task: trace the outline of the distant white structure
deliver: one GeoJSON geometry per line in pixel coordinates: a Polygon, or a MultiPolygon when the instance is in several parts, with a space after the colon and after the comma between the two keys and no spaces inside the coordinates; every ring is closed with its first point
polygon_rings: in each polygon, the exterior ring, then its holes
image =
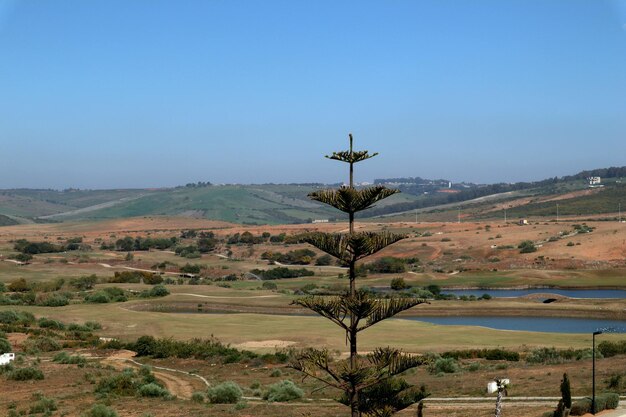
{"type": "Polygon", "coordinates": [[[10,362],[15,360],[15,353],[5,353],[1,355],[0,356],[0,366],[9,364],[10,362]]]}
{"type": "Polygon", "coordinates": [[[527,219],[523,219],[519,220],[519,225],[528,225],[529,223],[527,219]]]}
{"type": "Polygon", "coordinates": [[[312,223],[327,223],[330,221],[327,219],[316,219],[312,220],[312,223]]]}
{"type": "Polygon", "coordinates": [[[601,187],[601,177],[597,176],[593,176],[591,177],[587,177],[588,182],[590,187],[601,187]]]}

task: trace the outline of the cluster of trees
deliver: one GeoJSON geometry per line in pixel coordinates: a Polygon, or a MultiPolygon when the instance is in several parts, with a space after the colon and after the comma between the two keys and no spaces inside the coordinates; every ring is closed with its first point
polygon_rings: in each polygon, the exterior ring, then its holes
{"type": "Polygon", "coordinates": [[[265,252],[261,255],[261,259],[276,262],[287,264],[298,265],[307,265],[311,263],[316,256],[315,252],[309,249],[305,248],[290,251],[286,253],[274,252],[265,252]]]}
{"type": "Polygon", "coordinates": [[[376,273],[402,273],[406,271],[408,265],[419,263],[419,259],[415,258],[406,259],[388,256],[382,257],[372,262],[365,265],[365,269],[369,272],[376,273]]]}
{"type": "Polygon", "coordinates": [[[113,247],[103,244],[102,249],[112,249],[118,251],[146,251],[154,248],[155,249],[163,250],[171,248],[177,244],[179,240],[175,237],[167,238],[149,238],[138,237],[134,238],[127,236],[117,240],[113,247]]]}
{"type": "MultiPolygon", "coordinates": [[[[145,271],[115,271],[114,276],[109,278],[108,282],[113,283],[139,283],[143,282],[144,284],[151,285],[161,284],[164,281],[161,275],[145,271]]],[[[88,277],[80,277],[83,279],[88,277]]]]}
{"type": "Polygon", "coordinates": [[[227,237],[226,242],[229,244],[257,244],[266,242],[270,239],[271,235],[269,232],[264,232],[259,236],[254,236],[250,231],[246,231],[242,233],[235,233],[234,235],[227,237]]]}
{"type": "Polygon", "coordinates": [[[253,274],[260,277],[264,280],[285,279],[302,277],[305,276],[313,276],[315,273],[304,268],[296,269],[292,269],[284,267],[278,267],[268,270],[253,269],[251,272],[253,274]]]}
{"type": "Polygon", "coordinates": [[[44,253],[52,253],[63,252],[67,250],[64,245],[56,245],[49,242],[31,242],[25,239],[18,239],[14,244],[14,250],[15,250],[23,254],[32,255],[44,253]]]}

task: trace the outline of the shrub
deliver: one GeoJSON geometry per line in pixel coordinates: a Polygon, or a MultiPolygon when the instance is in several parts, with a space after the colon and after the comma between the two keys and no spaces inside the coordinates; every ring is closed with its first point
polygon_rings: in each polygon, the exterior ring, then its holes
{"type": "Polygon", "coordinates": [[[7,339],[1,338],[0,339],[0,355],[6,353],[12,352],[12,347],[10,343],[7,339]]]}
{"type": "Polygon", "coordinates": [[[480,368],[481,367],[479,362],[474,362],[469,364],[467,369],[471,372],[475,372],[479,370],[480,368]]]}
{"type": "Polygon", "coordinates": [[[273,384],[269,386],[267,391],[263,395],[263,399],[272,402],[284,402],[293,400],[303,398],[304,394],[303,390],[291,381],[287,380],[284,380],[277,383],[273,384]]]}
{"type": "MultiPolygon", "coordinates": [[[[619,395],[615,393],[604,393],[602,394],[596,395],[595,407],[595,411],[598,412],[608,409],[613,409],[617,408],[619,401],[619,395]]],[[[571,408],[570,415],[579,416],[592,412],[591,407],[592,398],[586,397],[573,403],[571,408]]]]}
{"type": "Polygon", "coordinates": [[[146,384],[139,387],[138,394],[143,397],[166,397],[170,395],[168,391],[164,388],[157,384],[153,382],[146,384]]]}
{"type": "Polygon", "coordinates": [[[282,371],[279,369],[275,369],[270,373],[270,377],[278,377],[282,376],[282,371]]]}
{"type": "Polygon", "coordinates": [[[10,380],[18,381],[37,380],[43,380],[44,378],[43,372],[40,369],[32,367],[27,367],[23,368],[16,368],[8,372],[7,377],[10,380]]]}
{"type": "Polygon", "coordinates": [[[268,270],[264,270],[254,269],[250,272],[255,275],[260,276],[262,280],[284,279],[295,278],[305,276],[313,276],[314,272],[304,268],[296,269],[292,269],[284,267],[279,267],[268,270]]]}
{"type": "Polygon", "coordinates": [[[103,378],[98,383],[95,390],[96,393],[105,396],[111,394],[122,396],[133,396],[137,393],[138,383],[135,379],[136,375],[131,369],[125,369],[123,372],[103,378]]]}
{"type": "Polygon", "coordinates": [[[602,341],[598,346],[598,351],[602,352],[603,357],[611,357],[620,354],[626,354],[626,339],[625,340],[613,342],[609,341],[602,341]]]}
{"type": "Polygon", "coordinates": [[[69,304],[69,299],[65,295],[59,294],[53,294],[49,296],[38,300],[36,304],[40,306],[53,307],[58,307],[65,306],[69,304]]]}
{"type": "Polygon", "coordinates": [[[191,397],[191,400],[194,402],[199,403],[203,403],[205,398],[203,393],[201,392],[194,392],[191,397]]]}
{"type": "Polygon", "coordinates": [[[518,245],[518,249],[520,249],[520,253],[531,253],[537,251],[537,249],[535,245],[532,241],[529,240],[525,240],[518,245]]]}
{"type": "Polygon", "coordinates": [[[91,407],[91,409],[84,413],[82,417],[118,417],[116,411],[102,404],[96,404],[91,407]]]}
{"type": "Polygon", "coordinates": [[[91,294],[87,295],[85,298],[85,302],[92,303],[107,303],[112,302],[110,298],[106,293],[102,291],[98,291],[98,292],[91,294]]]}
{"type": "Polygon", "coordinates": [[[264,281],[262,285],[263,290],[264,289],[271,290],[276,290],[277,288],[277,284],[273,282],[269,281],[264,281]]]}
{"type": "Polygon", "coordinates": [[[35,318],[33,314],[27,312],[12,310],[8,310],[4,311],[0,311],[0,323],[5,324],[11,324],[26,325],[31,324],[35,322],[35,318]]]}
{"type": "Polygon", "coordinates": [[[532,351],[530,353],[526,358],[527,363],[556,364],[563,362],[563,358],[555,348],[549,348],[545,347],[543,348],[539,348],[532,351]]]}
{"type": "Polygon", "coordinates": [[[409,288],[405,281],[402,277],[398,277],[400,278],[395,278],[391,280],[391,284],[390,285],[391,289],[396,290],[396,291],[403,290],[409,288]]]}
{"type": "Polygon", "coordinates": [[[67,352],[63,351],[64,352],[60,352],[53,357],[53,362],[64,364],[68,364],[85,365],[86,361],[85,357],[78,355],[71,355],[67,352]]]}
{"type": "Polygon", "coordinates": [[[98,280],[97,276],[94,274],[87,276],[82,276],[78,278],[74,278],[70,280],[70,285],[81,291],[92,289],[98,280]]]}
{"type": "Polygon", "coordinates": [[[453,358],[437,358],[430,368],[430,372],[434,374],[445,373],[455,373],[461,371],[457,361],[453,358]]]}
{"type": "Polygon", "coordinates": [[[98,322],[94,321],[88,321],[84,323],[85,324],[83,325],[92,330],[98,330],[102,329],[102,325],[98,322]]]}
{"type": "Polygon", "coordinates": [[[47,352],[56,351],[61,349],[61,345],[55,340],[49,337],[45,336],[38,337],[30,337],[24,342],[23,346],[23,350],[27,353],[32,354],[36,354],[42,352],[47,352]]]}
{"type": "Polygon", "coordinates": [[[235,404],[242,398],[243,394],[241,388],[235,382],[229,381],[210,388],[207,391],[207,397],[210,402],[216,404],[235,404]]]}
{"type": "Polygon", "coordinates": [[[65,326],[62,322],[55,320],[43,317],[37,320],[39,321],[37,322],[40,328],[46,328],[58,330],[64,330],[65,326]]]}
{"type": "Polygon", "coordinates": [[[52,412],[57,410],[57,405],[55,400],[51,398],[45,396],[40,392],[33,394],[32,398],[34,402],[31,405],[29,409],[29,414],[33,414],[45,413],[50,416],[52,412]]]}
{"type": "Polygon", "coordinates": [[[150,297],[161,297],[166,296],[170,294],[169,290],[163,285],[155,285],[149,292],[150,297]]]}

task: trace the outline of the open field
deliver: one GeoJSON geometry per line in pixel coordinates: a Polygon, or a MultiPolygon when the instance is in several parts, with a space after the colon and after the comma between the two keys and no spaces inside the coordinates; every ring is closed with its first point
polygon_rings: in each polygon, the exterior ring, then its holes
{"type": "MultiPolygon", "coordinates": [[[[294,235],[312,231],[346,232],[347,223],[262,226],[251,226],[189,218],[155,216],[90,222],[15,225],[0,228],[0,282],[7,286],[19,279],[42,288],[56,281],[72,297],[68,305],[57,307],[37,305],[0,306],[0,311],[17,310],[69,323],[99,322],[98,336],[132,343],[143,335],[184,340],[213,337],[236,348],[264,354],[283,349],[327,347],[338,359],[346,355],[345,335],[326,320],[290,305],[307,287],[337,291],[346,286],[345,269],[337,265],[270,265],[262,257],[265,252],[282,253],[311,248],[303,243],[262,240],[253,244],[227,243],[232,236],[249,232],[254,236],[294,235]],[[173,248],[129,251],[115,250],[115,242],[125,236],[160,239],[178,238],[178,245],[194,244],[194,239],[180,238],[182,229],[212,232],[217,242],[213,251],[190,258],[180,257],[173,248]],[[16,239],[58,244],[80,236],[84,249],[38,254],[24,265],[14,259],[16,239]],[[144,299],[137,295],[153,287],[143,283],[109,283],[115,272],[161,271],[170,295],[144,299]],[[278,267],[311,270],[315,275],[273,280],[274,289],[248,274],[253,269],[266,270],[278,267]],[[114,286],[129,295],[128,301],[98,304],[82,301],[91,294],[114,286]],[[80,291],[71,286],[72,279],[96,275],[95,288],[80,291]],[[195,285],[179,271],[185,264],[198,265],[200,280],[195,285]]],[[[590,233],[580,233],[572,226],[580,221],[532,222],[527,226],[489,222],[454,223],[358,222],[357,230],[387,230],[409,236],[371,258],[419,259],[400,273],[369,272],[357,280],[359,287],[388,289],[392,278],[402,277],[409,287],[436,285],[443,288],[491,288],[546,287],[587,288],[626,288],[626,224],[587,221],[590,233]],[[521,255],[517,245],[526,239],[535,242],[538,251],[521,255]]],[[[144,357],[131,359],[153,366],[154,376],[178,399],[170,400],[117,397],[111,404],[121,416],[139,417],[158,409],[158,416],[207,415],[257,416],[294,415],[345,416],[346,408],[328,399],[337,395],[330,390],[316,390],[319,386],[282,363],[261,364],[252,362],[229,363],[189,358],[152,359],[144,357]],[[212,385],[231,380],[244,387],[245,405],[209,405],[190,402],[192,392],[207,390],[199,375],[212,385]],[[291,379],[304,389],[307,399],[286,403],[267,403],[251,385],[258,383],[261,389],[281,379],[291,379]],[[159,366],[193,374],[161,370],[159,366]],[[281,377],[270,376],[278,367],[281,377]]],[[[573,317],[625,320],[624,300],[559,298],[548,305],[532,296],[514,299],[463,300],[432,300],[361,333],[360,352],[368,352],[383,344],[417,354],[476,348],[502,348],[520,353],[524,358],[539,347],[563,349],[589,349],[592,335],[507,331],[468,326],[443,326],[403,319],[411,316],[486,315],[573,317]]],[[[481,397],[484,401],[427,401],[426,416],[487,416],[493,414],[493,399],[484,395],[484,386],[492,377],[504,374],[513,381],[510,396],[559,396],[558,385],[563,372],[571,374],[573,396],[589,394],[590,359],[538,364],[471,359],[459,361],[460,371],[450,374],[433,374],[424,366],[404,375],[410,383],[425,384],[434,397],[481,397]]],[[[125,354],[99,347],[81,346],[70,351],[91,357],[87,366],[61,365],[50,361],[51,354],[22,354],[24,361],[36,364],[45,373],[45,380],[17,383],[0,378],[0,391],[11,385],[12,397],[0,397],[0,411],[12,406],[21,411],[29,407],[33,393],[40,391],[56,400],[63,415],[78,416],[99,400],[93,390],[99,379],[118,373],[126,366],[139,369],[125,354]]],[[[520,417],[536,416],[555,407],[556,400],[506,402],[504,410],[520,417]]],[[[603,388],[613,375],[626,375],[624,355],[598,360],[598,380],[603,388]]],[[[19,354],[28,335],[19,333],[7,333],[19,354]]],[[[623,334],[604,334],[601,341],[623,341],[623,334]]],[[[397,415],[415,415],[414,407],[397,415]]]]}

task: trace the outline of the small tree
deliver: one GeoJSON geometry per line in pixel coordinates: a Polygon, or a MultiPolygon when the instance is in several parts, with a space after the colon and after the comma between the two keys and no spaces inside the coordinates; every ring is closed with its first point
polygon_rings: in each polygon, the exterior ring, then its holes
{"type": "Polygon", "coordinates": [[[572,402],[571,395],[571,391],[569,378],[567,373],[563,373],[563,379],[561,382],[561,386],[560,386],[562,397],[565,407],[572,409],[571,408],[572,402]]]}
{"type": "Polygon", "coordinates": [[[391,233],[356,232],[354,228],[355,213],[370,208],[374,203],[399,192],[379,185],[360,189],[354,188],[353,173],[354,164],[374,157],[366,151],[352,151],[353,137],[349,135],[350,147],[348,151],[335,152],[326,158],[349,163],[349,185],[337,189],[321,190],[308,194],[311,199],[327,204],[347,214],[349,221],[348,234],[314,233],[306,235],[300,240],[311,244],[326,253],[336,258],[349,269],[349,288],[347,292],[337,297],[312,296],[293,301],[298,305],[305,307],[328,319],[344,331],[350,348],[350,355],[348,360],[334,361],[327,349],[309,349],[299,354],[291,366],[303,373],[343,392],[340,402],[350,407],[352,417],[358,417],[362,414],[379,417],[389,416],[423,398],[426,394],[417,390],[397,375],[424,362],[422,358],[406,354],[392,347],[378,348],[364,357],[359,356],[357,340],[358,334],[377,323],[424,302],[422,299],[393,297],[384,300],[356,289],[356,263],[361,259],[367,257],[404,238],[405,236],[391,233]]]}

